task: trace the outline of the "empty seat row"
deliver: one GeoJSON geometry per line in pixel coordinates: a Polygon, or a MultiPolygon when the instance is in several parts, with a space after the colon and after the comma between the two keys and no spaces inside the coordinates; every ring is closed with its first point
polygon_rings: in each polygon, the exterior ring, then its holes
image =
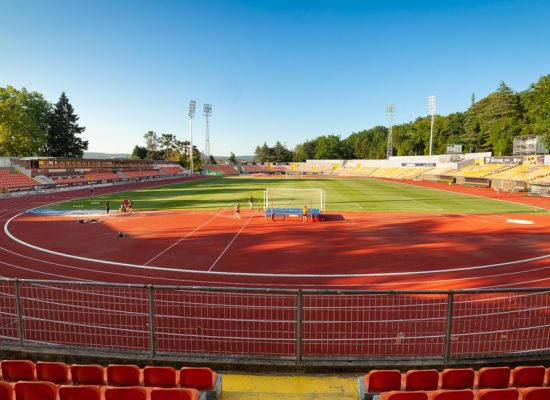
{"type": "Polygon", "coordinates": [[[429,392],[425,391],[398,391],[384,392],[380,394],[380,400],[475,400],[550,400],[550,387],[531,387],[519,389],[515,388],[497,389],[482,389],[475,391],[469,389],[459,390],[441,390],[429,392]]]}
{"type": "Polygon", "coordinates": [[[14,383],[0,382],[0,400],[206,400],[206,394],[190,388],[155,388],[133,387],[118,387],[85,385],[83,386],[58,386],[53,383],[44,381],[34,381],[30,382],[20,382],[14,383]]]}
{"type": "Polygon", "coordinates": [[[3,380],[12,382],[21,381],[46,381],[60,385],[65,384],[84,385],[139,386],[173,388],[180,387],[211,391],[218,390],[217,386],[221,386],[221,377],[209,368],[203,367],[182,368],[178,371],[172,367],[166,366],[147,366],[142,370],[135,365],[129,364],[124,365],[112,364],[105,368],[100,365],[82,365],[76,364],[69,366],[61,362],[39,362],[35,364],[28,360],[3,360],[0,364],[3,380]]]}
{"type": "Polygon", "coordinates": [[[545,381],[550,383],[550,369],[546,370],[543,366],[520,366],[512,370],[508,367],[492,367],[482,368],[477,372],[470,368],[452,368],[446,369],[440,373],[436,369],[422,370],[410,370],[403,374],[398,370],[373,370],[359,379],[360,388],[365,393],[377,393],[402,390],[409,391],[431,391],[440,389],[447,390],[496,388],[521,387],[530,387],[543,386],[545,381]]]}

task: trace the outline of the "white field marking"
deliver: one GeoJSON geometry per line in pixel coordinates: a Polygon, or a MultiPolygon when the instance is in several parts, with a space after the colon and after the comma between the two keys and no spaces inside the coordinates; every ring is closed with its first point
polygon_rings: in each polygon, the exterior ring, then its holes
{"type": "Polygon", "coordinates": [[[211,271],[226,252],[240,234],[253,217],[257,214],[257,209],[248,219],[246,222],[236,234],[231,241],[222,252],[219,256],[213,263],[208,270],[208,272],[212,272],[211,271]]]}
{"type": "Polygon", "coordinates": [[[393,183],[403,185],[420,187],[426,189],[434,190],[466,196],[483,199],[487,200],[491,200],[505,203],[512,204],[534,209],[535,210],[550,211],[549,209],[524,204],[511,201],[480,196],[471,194],[456,192],[449,190],[430,187],[421,186],[413,185],[406,183],[401,182],[389,181],[393,183]]]}
{"type": "Polygon", "coordinates": [[[353,204],[362,209],[364,208],[360,205],[354,202],[350,203],[353,204]]]}
{"type": "MultiPolygon", "coordinates": [[[[2,264],[15,269],[18,269],[27,271],[37,273],[44,275],[53,276],[58,278],[73,279],[74,279],[74,277],[65,275],[57,274],[40,270],[36,270],[31,268],[24,267],[17,265],[0,261],[0,264],[2,264]]],[[[78,279],[86,282],[95,283],[101,283],[99,282],[94,280],[82,279],[78,279]]]]}
{"type": "Polygon", "coordinates": [[[171,249],[185,239],[190,236],[203,227],[209,223],[214,219],[223,213],[224,211],[222,210],[199,226],[197,227],[186,235],[182,237],[177,241],[153,257],[143,264],[143,265],[147,265],[154,260],[158,258],[165,253],[171,249]]]}
{"type": "Polygon", "coordinates": [[[519,224],[527,225],[534,224],[534,222],[530,220],[511,219],[510,219],[506,219],[506,222],[510,223],[519,224]]]}

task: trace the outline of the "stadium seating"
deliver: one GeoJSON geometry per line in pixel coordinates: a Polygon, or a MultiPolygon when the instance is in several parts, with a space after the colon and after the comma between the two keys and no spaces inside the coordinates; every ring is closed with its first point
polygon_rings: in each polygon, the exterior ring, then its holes
{"type": "Polygon", "coordinates": [[[87,365],[83,365],[73,364],[71,367],[71,376],[73,384],[90,385],[103,385],[105,382],[104,370],[102,366],[97,364],[87,365]]]}
{"type": "Polygon", "coordinates": [[[474,392],[469,389],[464,389],[462,390],[440,390],[432,392],[430,398],[432,400],[474,400],[474,392]]]}
{"type": "Polygon", "coordinates": [[[140,379],[140,369],[135,365],[116,365],[112,364],[107,366],[107,384],[113,386],[138,386],[141,384],[140,379]]]}
{"type": "Polygon", "coordinates": [[[16,382],[15,387],[16,400],[57,400],[57,386],[51,382],[37,381],[32,382],[28,381],[24,382],[16,382]]]}
{"type": "Polygon", "coordinates": [[[472,389],[474,386],[475,373],[473,369],[469,368],[464,368],[460,369],[446,369],[442,371],[441,378],[441,388],[445,390],[446,389],[458,390],[461,389],[472,389]]]}
{"type": "Polygon", "coordinates": [[[520,366],[515,368],[512,372],[512,380],[511,387],[517,387],[542,386],[544,381],[546,372],[544,366],[520,366]]]}
{"type": "Polygon", "coordinates": [[[412,391],[406,392],[394,391],[389,392],[385,392],[380,395],[380,400],[428,400],[429,398],[428,393],[423,391],[412,391]]]}
{"type": "Polygon", "coordinates": [[[146,386],[168,388],[173,388],[177,386],[177,374],[175,369],[171,367],[153,366],[146,366],[143,370],[144,385],[146,386]]]}
{"type": "Polygon", "coordinates": [[[439,383],[439,372],[433,368],[429,370],[409,370],[405,375],[405,391],[421,391],[437,390],[439,383]]]}
{"type": "Polygon", "coordinates": [[[550,399],[550,387],[529,387],[531,388],[526,388],[521,390],[522,400],[546,400],[550,399]]]}
{"type": "Polygon", "coordinates": [[[147,390],[142,387],[107,387],[104,392],[104,396],[105,400],[147,400],[147,390]]]}
{"type": "Polygon", "coordinates": [[[0,364],[2,371],[2,376],[5,381],[31,381],[36,379],[35,370],[35,366],[33,362],[28,360],[3,360],[0,364]]]}
{"type": "Polygon", "coordinates": [[[188,388],[156,388],[150,391],[150,400],[199,400],[199,393],[197,390],[188,388]]]}
{"type": "Polygon", "coordinates": [[[128,171],[122,172],[129,178],[141,178],[159,176],[159,171],[155,170],[144,170],[140,171],[128,171]]]}
{"type": "Polygon", "coordinates": [[[363,378],[365,386],[367,392],[372,393],[378,393],[388,391],[393,391],[400,390],[401,386],[401,374],[399,370],[372,370],[363,378]]]}
{"type": "Polygon", "coordinates": [[[477,386],[479,389],[488,388],[507,388],[510,382],[510,377],[511,371],[509,367],[487,367],[485,368],[481,368],[478,372],[478,382],[477,386]]]}
{"type": "Polygon", "coordinates": [[[38,182],[31,178],[21,173],[11,170],[4,169],[0,169],[0,188],[6,188],[8,189],[18,187],[31,187],[38,184],[38,182]]]}
{"type": "Polygon", "coordinates": [[[0,400],[12,400],[13,398],[13,385],[7,382],[0,381],[0,400]]]}
{"type": "Polygon", "coordinates": [[[119,180],[120,176],[112,172],[95,172],[93,173],[88,173],[85,177],[89,180],[119,180]]]}
{"type": "Polygon", "coordinates": [[[508,388],[506,389],[485,389],[479,390],[477,396],[477,400],[519,400],[519,390],[515,388],[508,388]]]}
{"type": "Polygon", "coordinates": [[[193,388],[199,390],[213,390],[216,384],[217,374],[209,368],[205,367],[185,367],[180,370],[180,387],[193,388]]]}
{"type": "Polygon", "coordinates": [[[101,390],[99,386],[86,385],[82,386],[60,386],[58,390],[59,400],[102,400],[102,395],[101,390]]]}
{"type": "Polygon", "coordinates": [[[182,168],[179,166],[168,166],[164,167],[161,167],[159,171],[162,175],[173,175],[184,172],[182,168]]]}
{"type": "Polygon", "coordinates": [[[65,384],[69,382],[69,367],[65,363],[57,362],[36,362],[36,373],[38,381],[46,381],[51,382],[57,384],[65,384]]]}

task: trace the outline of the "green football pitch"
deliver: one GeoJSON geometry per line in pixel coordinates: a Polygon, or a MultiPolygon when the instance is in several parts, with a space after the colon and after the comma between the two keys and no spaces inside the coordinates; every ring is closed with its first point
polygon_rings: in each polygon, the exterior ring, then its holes
{"type": "Polygon", "coordinates": [[[50,205],[44,208],[55,209],[102,209],[105,201],[109,201],[112,209],[117,209],[124,199],[132,199],[135,210],[203,209],[205,210],[229,208],[239,201],[246,209],[251,194],[257,207],[263,206],[263,194],[265,188],[313,188],[326,190],[326,211],[387,212],[439,213],[516,213],[545,212],[541,209],[508,202],[488,199],[441,190],[420,187],[396,182],[373,179],[297,178],[220,177],[210,179],[196,180],[101,196],[92,196],[77,200],[50,205]]]}

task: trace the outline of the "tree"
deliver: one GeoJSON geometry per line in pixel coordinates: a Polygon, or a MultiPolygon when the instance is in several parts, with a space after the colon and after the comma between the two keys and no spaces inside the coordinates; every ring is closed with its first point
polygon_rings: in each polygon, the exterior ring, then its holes
{"type": "Polygon", "coordinates": [[[79,118],[74,112],[74,110],[65,93],[63,91],[58,101],[55,105],[54,110],[50,118],[50,124],[48,132],[47,155],[57,157],[71,157],[82,158],[84,151],[88,149],[88,142],[77,136],[84,132],[85,128],[78,125],[79,118]]]}
{"type": "Polygon", "coordinates": [[[232,152],[231,152],[228,160],[230,164],[231,163],[237,163],[237,161],[234,153],[232,152]]]}
{"type": "Polygon", "coordinates": [[[11,156],[16,157],[41,155],[45,153],[48,137],[48,128],[51,110],[51,104],[45,100],[41,93],[34,92],[28,92],[25,88],[18,90],[11,86],[4,88],[0,87],[0,156],[11,156]]]}
{"type": "Polygon", "coordinates": [[[147,155],[147,148],[136,145],[133,150],[131,158],[134,159],[145,159],[147,155]]]}
{"type": "Polygon", "coordinates": [[[215,159],[211,154],[209,157],[209,159],[208,163],[213,165],[217,164],[216,160],[215,159]]]}
{"type": "Polygon", "coordinates": [[[542,134],[546,145],[550,148],[550,74],[540,78],[538,82],[530,86],[528,90],[520,94],[520,102],[524,111],[524,120],[521,134],[542,134]]]}
{"type": "Polygon", "coordinates": [[[160,160],[162,155],[159,150],[160,146],[160,140],[156,132],[149,130],[144,136],[146,144],[147,154],[146,158],[153,160],[160,160]]]}

